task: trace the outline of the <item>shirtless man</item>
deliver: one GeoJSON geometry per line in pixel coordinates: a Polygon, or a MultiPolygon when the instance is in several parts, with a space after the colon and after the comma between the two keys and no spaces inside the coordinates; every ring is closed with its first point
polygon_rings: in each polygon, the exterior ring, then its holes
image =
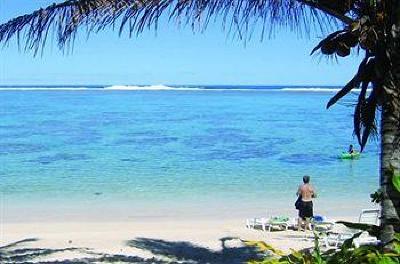
{"type": "Polygon", "coordinates": [[[310,221],[313,216],[313,206],[312,199],[316,197],[316,195],[315,191],[313,187],[309,182],[310,182],[310,176],[304,176],[303,179],[303,184],[299,186],[297,193],[298,196],[301,196],[301,204],[299,208],[298,230],[300,231],[302,225],[304,221],[305,223],[305,230],[309,227],[310,221]]]}

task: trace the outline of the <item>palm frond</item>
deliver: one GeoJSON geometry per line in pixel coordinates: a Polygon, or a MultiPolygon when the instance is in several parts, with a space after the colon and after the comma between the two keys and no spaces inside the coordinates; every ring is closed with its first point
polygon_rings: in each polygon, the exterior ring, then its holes
{"type": "Polygon", "coordinates": [[[359,95],[357,103],[354,110],[354,116],[353,120],[354,126],[354,133],[356,136],[358,140],[359,144],[361,144],[362,140],[361,141],[362,125],[362,111],[365,107],[366,101],[366,95],[369,82],[363,82],[362,84],[361,91],[359,95]]]}
{"type": "Polygon", "coordinates": [[[372,135],[376,135],[377,133],[377,129],[375,117],[376,112],[377,108],[377,91],[378,87],[375,87],[368,98],[361,111],[361,122],[362,128],[361,126],[362,133],[361,142],[359,142],[362,152],[366,145],[369,137],[372,133],[372,135]]]}
{"type": "Polygon", "coordinates": [[[330,107],[347,94],[354,88],[358,87],[361,83],[363,76],[365,73],[366,67],[369,57],[370,56],[366,56],[361,63],[359,67],[358,71],[354,77],[335,95],[330,99],[328,103],[326,108],[330,107]]]}
{"type": "Polygon", "coordinates": [[[368,87],[371,82],[376,84],[373,86],[378,86],[374,81],[376,77],[375,70],[376,62],[374,58],[370,59],[365,67],[366,68],[364,73],[361,87],[361,91],[358,97],[358,100],[354,112],[354,120],[353,118],[354,126],[354,131],[362,150],[364,147],[371,130],[372,131],[375,126],[374,122],[375,118],[375,110],[371,111],[370,107],[373,105],[376,109],[376,99],[375,92],[371,93],[370,97],[366,101],[366,96],[368,87]],[[374,116],[372,121],[369,116],[371,114],[374,116]]]}
{"type": "Polygon", "coordinates": [[[163,13],[171,18],[192,26],[199,25],[205,28],[212,18],[222,17],[224,24],[233,24],[241,36],[250,34],[256,24],[262,24],[262,31],[276,27],[288,27],[295,30],[303,29],[309,30],[312,25],[311,21],[319,23],[322,28],[339,20],[345,23],[351,23],[351,19],[343,14],[338,6],[338,10],[332,9],[328,1],[298,0],[69,0],[59,4],[55,4],[26,15],[20,16],[0,26],[0,42],[7,43],[14,37],[25,39],[25,49],[32,49],[36,52],[45,45],[50,31],[55,31],[58,45],[63,48],[73,40],[79,28],[85,27],[88,33],[99,31],[118,22],[120,34],[126,28],[130,35],[141,33],[145,28],[153,26],[157,27],[158,21],[163,13]]]}

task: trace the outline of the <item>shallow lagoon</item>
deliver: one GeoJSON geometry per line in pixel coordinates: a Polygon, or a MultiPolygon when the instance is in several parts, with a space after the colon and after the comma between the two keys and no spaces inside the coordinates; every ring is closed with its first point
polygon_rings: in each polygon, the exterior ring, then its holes
{"type": "Polygon", "coordinates": [[[204,91],[119,91],[83,90],[78,91],[0,91],[0,160],[0,189],[6,214],[12,218],[18,208],[29,208],[33,214],[36,208],[67,208],[81,212],[93,208],[119,208],[115,212],[123,215],[128,208],[132,215],[160,215],[185,213],[195,215],[231,214],[238,216],[266,211],[290,213],[293,209],[294,194],[303,174],[310,174],[319,194],[315,209],[328,214],[335,208],[335,214],[341,215],[345,211],[368,206],[369,196],[378,186],[378,143],[371,141],[360,160],[338,160],[337,155],[351,143],[357,143],[352,135],[352,108],[339,105],[325,111],[325,104],[333,93],[277,90],[204,91]]]}

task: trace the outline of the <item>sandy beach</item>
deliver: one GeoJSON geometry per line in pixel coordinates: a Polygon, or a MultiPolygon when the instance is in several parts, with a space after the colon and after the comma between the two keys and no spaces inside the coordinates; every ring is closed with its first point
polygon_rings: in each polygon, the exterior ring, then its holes
{"type": "MultiPolygon", "coordinates": [[[[78,202],[63,200],[57,203],[45,199],[41,202],[19,202],[3,197],[0,213],[0,263],[156,263],[242,263],[263,256],[255,248],[248,245],[244,241],[263,241],[284,252],[314,247],[313,235],[310,231],[305,238],[305,233],[292,230],[271,232],[246,228],[246,219],[255,217],[288,216],[294,223],[297,213],[293,205],[293,193],[283,193],[279,197],[261,201],[254,200],[246,205],[233,200],[229,203],[220,201],[209,203],[190,203],[171,201],[151,205],[118,201],[97,200],[82,200],[78,202]]],[[[329,220],[357,221],[362,208],[369,208],[373,206],[370,202],[357,200],[350,202],[317,198],[315,202],[315,215],[327,216],[329,220]]]]}
{"type": "MultiPolygon", "coordinates": [[[[43,263],[55,261],[61,261],[61,263],[92,263],[101,262],[142,263],[242,263],[250,259],[255,259],[259,253],[253,248],[246,245],[243,241],[263,241],[287,252],[291,249],[300,249],[314,246],[311,238],[305,239],[304,233],[291,230],[285,231],[264,232],[260,230],[246,229],[245,224],[245,219],[192,219],[176,219],[144,218],[138,220],[121,222],[103,221],[91,221],[25,222],[5,223],[1,224],[1,252],[4,257],[11,257],[10,263],[20,262],[25,263],[43,263]]],[[[347,217],[346,220],[356,220],[355,217],[347,217]]]]}
{"type": "Polygon", "coordinates": [[[303,234],[295,231],[273,232],[264,232],[257,230],[249,230],[245,228],[244,224],[237,221],[222,221],[147,221],[132,223],[120,222],[108,223],[29,223],[7,224],[3,225],[3,232],[2,247],[17,242],[10,250],[19,249],[29,249],[27,252],[35,254],[34,261],[72,260],[93,262],[97,258],[108,257],[128,262],[136,259],[138,263],[154,257],[159,260],[172,261],[183,261],[183,263],[239,263],[257,254],[240,240],[261,240],[285,250],[291,248],[298,249],[312,246],[312,240],[304,240],[303,234]]]}

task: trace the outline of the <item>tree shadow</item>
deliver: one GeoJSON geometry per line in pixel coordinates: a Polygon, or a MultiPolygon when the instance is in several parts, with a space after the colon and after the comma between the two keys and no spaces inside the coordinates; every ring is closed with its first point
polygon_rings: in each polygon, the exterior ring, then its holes
{"type": "Polygon", "coordinates": [[[0,250],[2,250],[15,247],[25,243],[34,242],[38,241],[38,239],[36,238],[30,238],[21,240],[11,243],[10,243],[4,246],[0,247],[0,250]]]}
{"type": "Polygon", "coordinates": [[[31,262],[36,258],[49,256],[56,253],[70,251],[78,251],[89,250],[85,248],[77,248],[71,247],[60,249],[51,249],[45,248],[29,247],[29,244],[40,240],[36,238],[28,238],[11,243],[4,246],[0,247],[0,263],[4,264],[13,263],[41,263],[39,262],[31,262]]]}
{"type": "Polygon", "coordinates": [[[0,247],[0,264],[13,264],[17,263],[32,264],[77,264],[100,263],[118,263],[171,264],[177,263],[222,264],[227,263],[231,264],[244,263],[250,260],[259,260],[262,256],[255,247],[247,246],[240,242],[239,246],[230,247],[227,243],[229,241],[240,241],[238,238],[226,237],[220,239],[222,249],[218,252],[205,247],[198,246],[186,241],[168,241],[159,239],[143,238],[139,238],[127,241],[126,244],[130,247],[147,251],[155,256],[151,258],[145,258],[136,256],[117,254],[109,254],[96,252],[92,249],[79,247],[56,248],[56,249],[33,247],[31,244],[39,240],[35,238],[30,238],[14,242],[4,246],[0,247]],[[51,261],[44,261],[45,257],[50,257],[54,254],[67,251],[81,254],[83,256],[70,259],[51,261]]]}
{"type": "Polygon", "coordinates": [[[189,242],[181,241],[168,241],[159,239],[141,238],[134,239],[127,242],[127,245],[144,250],[149,251],[156,256],[165,257],[175,261],[179,261],[179,263],[199,263],[220,264],[227,263],[231,264],[240,263],[244,263],[250,260],[257,260],[263,257],[256,248],[251,246],[247,246],[242,243],[239,247],[228,247],[226,244],[227,241],[239,241],[239,238],[229,237],[220,238],[222,248],[220,251],[216,251],[203,247],[195,245],[189,242]]]}

